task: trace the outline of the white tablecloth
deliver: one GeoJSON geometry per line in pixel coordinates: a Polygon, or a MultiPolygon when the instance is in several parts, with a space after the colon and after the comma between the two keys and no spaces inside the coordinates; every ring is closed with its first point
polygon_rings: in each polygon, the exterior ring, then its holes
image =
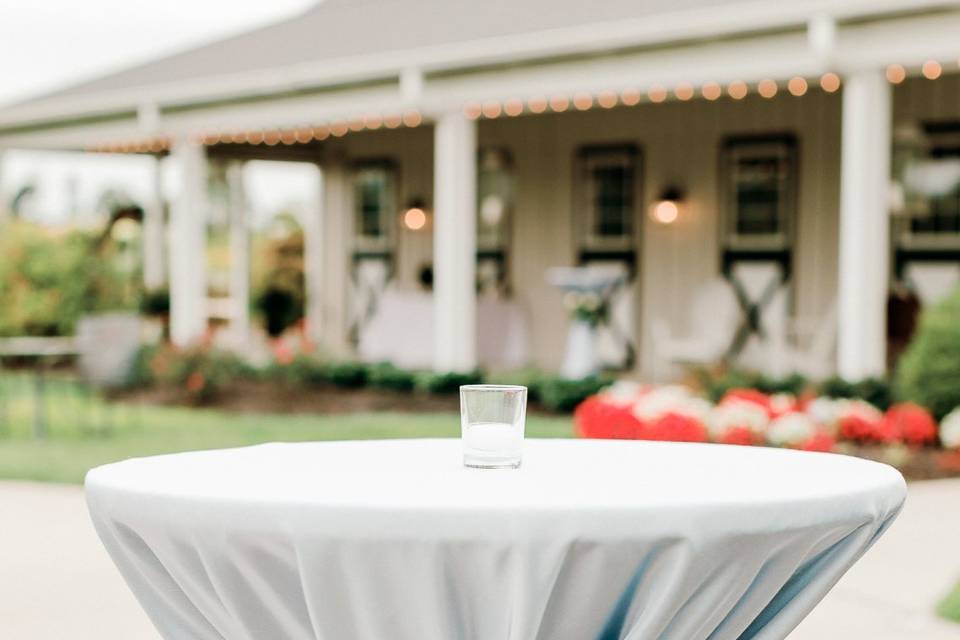
{"type": "Polygon", "coordinates": [[[165,639],[481,640],[783,639],[891,522],[906,497],[902,477],[890,467],[844,456],[728,446],[614,441],[527,441],[522,469],[497,471],[462,469],[459,440],[410,440],[269,445],[132,460],[94,469],[87,476],[87,497],[97,531],[127,581],[165,639]]]}

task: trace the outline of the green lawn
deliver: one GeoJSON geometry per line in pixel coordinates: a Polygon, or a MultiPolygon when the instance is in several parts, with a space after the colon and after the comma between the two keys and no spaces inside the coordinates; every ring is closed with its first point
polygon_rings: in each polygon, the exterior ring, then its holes
{"type": "Polygon", "coordinates": [[[951,593],[946,596],[937,606],[937,612],[940,616],[953,622],[960,623],[960,584],[957,584],[951,593]]]}
{"type": "MultiPolygon", "coordinates": [[[[31,435],[32,399],[27,379],[1,385],[6,393],[0,416],[0,478],[80,483],[88,469],[101,464],[130,457],[182,451],[247,445],[272,441],[294,441],[426,437],[449,437],[459,435],[459,416],[454,413],[411,414],[407,413],[374,413],[324,416],[320,415],[237,414],[213,410],[105,403],[68,385],[54,381],[48,385],[47,406],[49,433],[46,439],[38,440],[31,435]]],[[[527,420],[527,435],[531,437],[568,437],[572,435],[572,423],[569,417],[530,416],[527,420]]]]}

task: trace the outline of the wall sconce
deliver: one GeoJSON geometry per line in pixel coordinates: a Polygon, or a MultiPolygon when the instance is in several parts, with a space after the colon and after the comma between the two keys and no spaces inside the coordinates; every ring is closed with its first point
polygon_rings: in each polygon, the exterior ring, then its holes
{"type": "Polygon", "coordinates": [[[424,201],[420,199],[412,199],[409,204],[402,214],[401,219],[403,225],[406,229],[414,232],[423,230],[427,226],[428,220],[428,213],[424,201]]]}
{"type": "Polygon", "coordinates": [[[679,188],[671,186],[664,189],[660,197],[651,204],[649,211],[650,217],[655,221],[662,224],[673,224],[680,216],[684,198],[682,192],[679,188]]]}

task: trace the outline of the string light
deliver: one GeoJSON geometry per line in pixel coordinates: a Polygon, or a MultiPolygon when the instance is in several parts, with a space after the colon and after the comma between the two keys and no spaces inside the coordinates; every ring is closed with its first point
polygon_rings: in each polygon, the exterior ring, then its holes
{"type": "Polygon", "coordinates": [[[702,86],[701,91],[702,96],[709,101],[713,101],[719,99],[722,94],[722,88],[717,82],[708,82],[702,86]]]}
{"type": "Polygon", "coordinates": [[[365,124],[363,118],[354,118],[349,121],[348,126],[350,131],[357,132],[361,131],[365,128],[365,124]]]}
{"type": "Polygon", "coordinates": [[[835,92],[840,88],[841,82],[840,77],[835,73],[829,72],[822,75],[820,79],[820,85],[822,90],[829,93],[835,92]]]}
{"type": "Polygon", "coordinates": [[[313,127],[311,131],[314,140],[320,141],[324,140],[329,137],[330,133],[329,128],[322,126],[313,127]]]}
{"type": "Polygon", "coordinates": [[[291,145],[296,144],[297,140],[296,132],[290,130],[280,132],[280,140],[282,144],[287,145],[291,145]]]}
{"type": "Polygon", "coordinates": [[[930,80],[934,80],[940,77],[942,70],[940,63],[934,60],[925,61],[922,66],[921,71],[924,77],[930,80]]]}
{"type": "Polygon", "coordinates": [[[601,108],[608,109],[615,107],[618,101],[617,93],[610,91],[603,91],[598,95],[597,102],[601,108]]]}
{"type": "Polygon", "coordinates": [[[730,97],[736,100],[743,99],[747,94],[749,90],[746,83],[738,80],[730,83],[727,88],[727,92],[730,97]]]}
{"type": "Polygon", "coordinates": [[[891,64],[886,69],[886,77],[888,81],[894,84],[898,84],[904,81],[906,77],[906,72],[904,66],[897,64],[891,64]]]}
{"type": "Polygon", "coordinates": [[[641,100],[641,93],[638,89],[626,89],[622,91],[620,96],[622,103],[626,106],[636,106],[641,100]]]}
{"type": "Polygon", "coordinates": [[[403,124],[408,127],[415,127],[419,126],[422,122],[422,117],[420,113],[416,111],[409,111],[403,114],[402,119],[403,124]]]}
{"type": "Polygon", "coordinates": [[[269,131],[264,133],[264,143],[269,146],[273,146],[278,144],[280,140],[280,136],[278,132],[274,131],[269,131]]]}
{"type": "Polygon", "coordinates": [[[523,103],[520,99],[514,98],[506,101],[504,105],[504,111],[507,116],[513,117],[521,115],[523,113],[524,107],[523,103]]]}
{"type": "Polygon", "coordinates": [[[402,117],[396,114],[391,114],[384,117],[384,126],[389,129],[395,129],[399,127],[402,123],[402,117]]]}
{"type": "Polygon", "coordinates": [[[569,106],[569,98],[566,96],[559,95],[551,98],[550,101],[550,108],[555,112],[563,112],[567,110],[569,106]]]}
{"type": "Polygon", "coordinates": [[[490,119],[498,118],[502,112],[502,105],[498,102],[492,101],[484,104],[482,108],[483,117],[490,119]]]}
{"type": "Polygon", "coordinates": [[[658,86],[656,86],[651,88],[648,92],[648,97],[652,103],[661,103],[666,100],[667,96],[667,92],[665,88],[658,86]]]}
{"type": "Polygon", "coordinates": [[[405,227],[413,231],[417,231],[423,228],[426,224],[427,220],[426,213],[420,207],[413,207],[404,212],[403,221],[405,227]]]}
{"type": "Polygon", "coordinates": [[[364,117],[364,123],[367,128],[371,130],[376,130],[380,128],[383,124],[383,120],[381,116],[377,114],[371,114],[364,117]]]}
{"type": "Polygon", "coordinates": [[[263,132],[259,131],[255,131],[250,133],[248,137],[251,144],[258,145],[264,142],[264,136],[263,132]]]}
{"type": "Polygon", "coordinates": [[[527,106],[530,111],[535,114],[540,114],[546,111],[548,104],[547,98],[543,97],[535,97],[528,100],[527,106]]]}
{"type": "Polygon", "coordinates": [[[333,136],[337,137],[341,137],[347,134],[349,130],[348,126],[345,122],[341,121],[336,121],[330,125],[330,132],[333,136]]]}
{"type": "Polygon", "coordinates": [[[480,103],[472,102],[464,105],[463,112],[466,117],[471,120],[475,120],[479,118],[482,113],[482,108],[480,103]]]}
{"type": "Polygon", "coordinates": [[[574,107],[578,110],[582,111],[590,109],[593,105],[593,98],[591,94],[584,92],[579,92],[574,95],[573,101],[574,107]]]}
{"type": "Polygon", "coordinates": [[[689,84],[684,83],[675,87],[674,92],[677,99],[683,101],[687,101],[693,98],[695,92],[693,86],[689,84]]]}
{"type": "Polygon", "coordinates": [[[778,87],[776,82],[771,79],[764,79],[759,82],[757,88],[759,95],[765,98],[773,98],[778,93],[778,87]]]}
{"type": "Polygon", "coordinates": [[[794,96],[798,97],[802,96],[807,92],[808,84],[804,78],[797,76],[795,76],[788,81],[788,91],[794,96]]]}

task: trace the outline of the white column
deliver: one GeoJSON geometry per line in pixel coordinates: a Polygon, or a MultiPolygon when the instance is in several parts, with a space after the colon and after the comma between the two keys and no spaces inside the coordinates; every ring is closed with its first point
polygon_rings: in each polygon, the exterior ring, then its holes
{"type": "Polygon", "coordinates": [[[477,142],[476,123],[458,112],[443,115],[436,121],[434,155],[434,292],[434,368],[438,371],[469,371],[477,366],[476,341],[476,216],[477,142]]]}
{"type": "Polygon", "coordinates": [[[231,324],[231,334],[239,347],[247,346],[250,336],[250,244],[249,209],[244,188],[243,176],[244,162],[234,161],[227,166],[226,176],[228,193],[229,219],[230,276],[229,282],[231,303],[234,309],[231,324]]]}
{"type": "Polygon", "coordinates": [[[886,305],[889,265],[889,206],[892,91],[881,70],[859,71],[844,80],[842,115],[842,146],[838,307],[838,374],[853,380],[884,373],[886,366],[886,305]]]}
{"type": "Polygon", "coordinates": [[[309,213],[304,221],[305,312],[308,336],[316,344],[322,346],[325,352],[338,357],[345,357],[351,354],[347,333],[347,293],[349,286],[349,274],[347,268],[349,257],[349,234],[352,212],[352,199],[349,170],[341,159],[329,158],[322,163],[318,180],[318,191],[315,210],[309,213]]]}
{"type": "Polygon", "coordinates": [[[206,331],[207,323],[206,232],[207,208],[207,171],[205,151],[203,145],[183,138],[175,143],[172,152],[179,174],[179,191],[171,210],[169,252],[170,282],[170,329],[172,342],[178,346],[187,346],[199,340],[206,331]]]}
{"type": "Polygon", "coordinates": [[[143,274],[145,288],[150,292],[162,288],[166,280],[165,274],[164,255],[166,250],[164,213],[164,202],[162,190],[162,158],[158,155],[151,170],[151,188],[149,198],[144,209],[142,230],[143,274]]]}

